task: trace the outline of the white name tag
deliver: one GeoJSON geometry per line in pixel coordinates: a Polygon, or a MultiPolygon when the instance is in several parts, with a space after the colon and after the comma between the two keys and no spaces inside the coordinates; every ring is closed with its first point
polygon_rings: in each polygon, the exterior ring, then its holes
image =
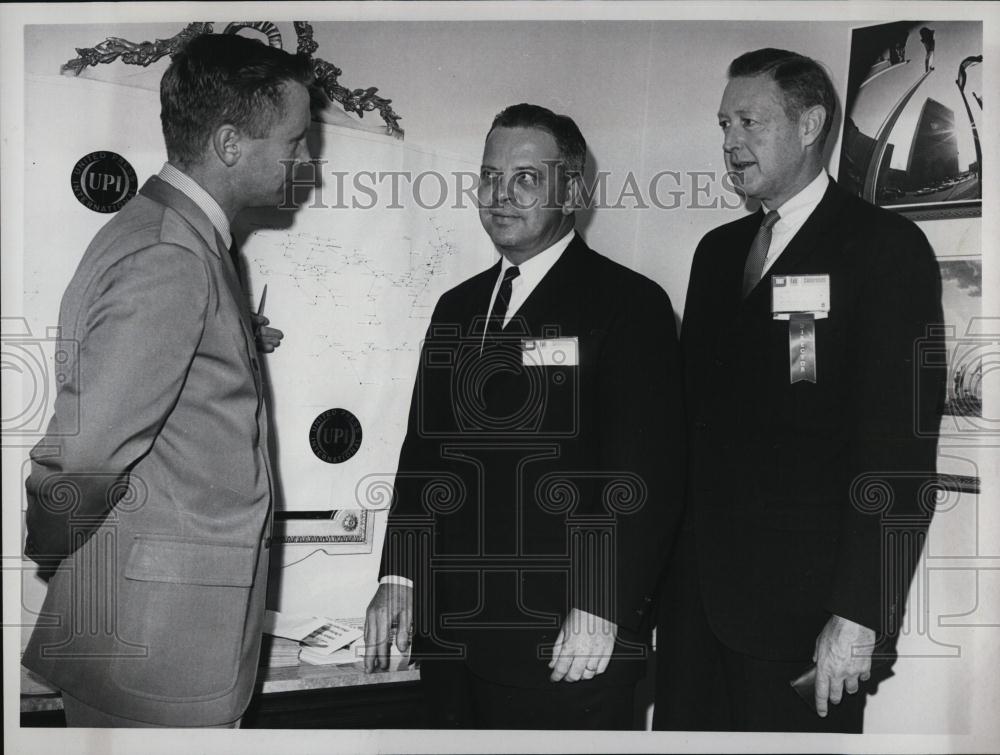
{"type": "Polygon", "coordinates": [[[816,275],[786,276],[771,276],[772,313],[775,320],[789,320],[791,314],[810,313],[817,319],[825,319],[830,311],[830,278],[828,274],[816,275]]]}
{"type": "Polygon", "coordinates": [[[578,337],[563,337],[552,339],[523,339],[522,344],[522,366],[547,367],[578,366],[578,337]]]}

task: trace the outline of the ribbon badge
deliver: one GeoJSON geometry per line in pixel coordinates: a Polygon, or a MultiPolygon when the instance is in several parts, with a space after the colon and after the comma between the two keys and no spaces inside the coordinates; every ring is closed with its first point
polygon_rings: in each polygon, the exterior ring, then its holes
{"type": "Polygon", "coordinates": [[[801,381],[816,383],[817,377],[815,327],[815,316],[811,313],[795,313],[790,315],[789,320],[790,383],[794,384],[801,381]]]}

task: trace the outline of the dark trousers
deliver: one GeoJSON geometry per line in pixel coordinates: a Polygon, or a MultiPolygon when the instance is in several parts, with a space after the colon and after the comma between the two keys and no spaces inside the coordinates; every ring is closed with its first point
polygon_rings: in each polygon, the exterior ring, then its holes
{"type": "Polygon", "coordinates": [[[809,658],[788,662],[759,659],[731,650],[716,637],[705,616],[690,538],[685,538],[676,550],[661,591],[657,635],[656,684],[653,728],[657,730],[811,732],[861,733],[865,700],[864,691],[850,695],[845,692],[839,705],[830,704],[827,718],[820,718],[789,684],[812,664],[809,658]]]}
{"type": "Polygon", "coordinates": [[[421,664],[421,678],[427,706],[429,728],[488,729],[625,730],[633,729],[634,685],[606,687],[592,684],[592,680],[553,683],[549,688],[525,688],[496,684],[471,673],[462,661],[425,660],[421,664]]]}

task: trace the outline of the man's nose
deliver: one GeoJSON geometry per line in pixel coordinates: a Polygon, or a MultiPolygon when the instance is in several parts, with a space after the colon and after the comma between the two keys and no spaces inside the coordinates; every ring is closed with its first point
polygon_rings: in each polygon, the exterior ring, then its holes
{"type": "Polygon", "coordinates": [[[742,138],[738,131],[735,127],[731,127],[725,130],[723,148],[724,152],[728,155],[732,155],[742,144],[742,138]]]}
{"type": "Polygon", "coordinates": [[[494,176],[492,190],[493,198],[493,204],[497,206],[505,204],[509,201],[509,180],[506,175],[494,176]]]}

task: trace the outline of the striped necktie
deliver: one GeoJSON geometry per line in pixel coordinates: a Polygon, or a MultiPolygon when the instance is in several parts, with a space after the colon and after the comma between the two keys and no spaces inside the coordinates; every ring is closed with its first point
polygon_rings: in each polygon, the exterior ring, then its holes
{"type": "Polygon", "coordinates": [[[770,211],[764,217],[750,248],[744,269],[742,291],[743,298],[747,297],[760,281],[763,271],[772,236],[771,228],[780,218],[778,211],[770,211]]]}
{"type": "Polygon", "coordinates": [[[506,270],[490,314],[486,329],[486,336],[495,336],[500,334],[503,328],[511,296],[513,279],[519,276],[520,272],[518,266],[510,266],[506,270]]]}

